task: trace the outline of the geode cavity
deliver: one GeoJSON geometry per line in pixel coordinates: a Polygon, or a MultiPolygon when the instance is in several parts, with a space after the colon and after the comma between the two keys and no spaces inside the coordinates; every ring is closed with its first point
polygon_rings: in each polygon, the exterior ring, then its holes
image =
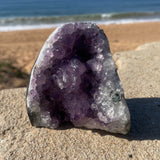
{"type": "Polygon", "coordinates": [[[116,69],[114,62],[111,55],[107,38],[102,30],[99,29],[95,24],[87,23],[69,23],[71,24],[66,24],[56,29],[50,36],[45,43],[32,69],[29,86],[27,93],[27,109],[31,123],[35,126],[40,127],[56,128],[67,122],[71,122],[74,126],[106,130],[109,132],[126,134],[129,130],[130,126],[130,117],[128,108],[125,101],[123,91],[116,69]]]}

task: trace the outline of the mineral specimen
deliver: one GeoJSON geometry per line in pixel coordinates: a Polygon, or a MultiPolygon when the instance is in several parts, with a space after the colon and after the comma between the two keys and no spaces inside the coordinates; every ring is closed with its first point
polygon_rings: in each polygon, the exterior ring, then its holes
{"type": "Polygon", "coordinates": [[[126,134],[129,130],[130,126],[130,114],[124,98],[123,90],[118,76],[114,62],[111,55],[107,38],[102,30],[94,24],[90,23],[69,23],[57,28],[50,36],[45,43],[32,69],[29,86],[27,93],[27,109],[31,123],[35,126],[40,127],[57,128],[66,122],[70,122],[77,127],[84,127],[94,129],[101,129],[109,132],[126,134]]]}

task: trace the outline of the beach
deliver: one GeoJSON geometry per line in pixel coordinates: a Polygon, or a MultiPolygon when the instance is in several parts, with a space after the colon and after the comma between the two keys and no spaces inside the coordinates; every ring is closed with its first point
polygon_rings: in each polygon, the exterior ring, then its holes
{"type": "MultiPolygon", "coordinates": [[[[16,32],[4,33],[4,35],[18,35],[13,43],[14,38],[6,40],[12,48],[8,48],[6,43],[6,52],[12,52],[14,58],[13,65],[23,69],[19,70],[13,66],[6,63],[6,73],[10,73],[7,78],[12,88],[8,89],[0,90],[0,159],[7,160],[17,159],[36,160],[49,160],[53,159],[60,160],[71,160],[75,159],[82,160],[94,160],[98,159],[103,160],[151,160],[149,159],[156,160],[160,159],[160,122],[160,69],[159,65],[160,59],[160,42],[152,42],[154,41],[158,41],[158,24],[132,24],[134,25],[114,26],[102,26],[107,34],[110,41],[114,61],[117,67],[117,71],[121,81],[124,91],[125,99],[130,112],[131,120],[131,127],[130,131],[127,135],[111,134],[105,131],[101,130],[78,128],[66,125],[56,129],[40,128],[32,126],[30,122],[26,109],[26,88],[30,70],[45,38],[52,30],[44,30],[16,32]],[[24,88],[14,88],[16,83],[20,85],[20,80],[24,82],[24,88]],[[10,77],[14,72],[17,77],[10,77]],[[26,76],[21,70],[25,69],[26,76]],[[155,30],[152,31],[153,25],[155,30]],[[146,30],[144,26],[148,26],[146,30]],[[129,50],[127,51],[120,51],[121,50],[129,50]],[[139,46],[142,42],[143,44],[139,46]]],[[[4,81],[4,87],[8,87],[4,81]]],[[[7,56],[9,60],[12,56],[7,56]]]]}
{"type": "MultiPolygon", "coordinates": [[[[28,84],[30,72],[33,65],[44,43],[48,37],[54,30],[54,28],[49,29],[40,29],[30,30],[18,31],[0,32],[0,62],[1,66],[0,68],[1,78],[0,89],[14,88],[19,87],[26,87],[28,84]]],[[[120,24],[104,25],[99,25],[100,28],[103,29],[108,38],[110,46],[111,52],[113,54],[117,52],[133,50],[137,48],[140,45],[148,43],[160,41],[160,22],[148,22],[144,23],[120,24]]]]}
{"type": "MultiPolygon", "coordinates": [[[[160,83],[160,1],[156,0],[136,0],[132,1],[128,0],[115,0],[111,1],[101,0],[93,0],[95,1],[85,0],[78,1],[72,0],[57,0],[53,1],[49,0],[13,0],[6,0],[1,2],[0,7],[0,160],[52,160],[98,160],[156,160],[160,159],[160,83]],[[56,54],[52,55],[55,60],[41,54],[32,72],[31,81],[29,82],[32,69],[41,50],[46,41],[47,47],[51,47],[47,40],[51,33],[55,31],[57,27],[67,23],[74,23],[78,22],[87,22],[94,23],[102,29],[108,38],[111,55],[109,54],[108,44],[97,44],[96,40],[102,42],[101,38],[89,40],[86,33],[77,38],[65,36],[65,40],[59,35],[58,47],[49,48],[44,53],[49,53],[53,50],[56,54]],[[68,54],[58,56],[60,50],[59,45],[67,39],[68,43],[62,45],[69,51],[68,44],[72,46],[71,49],[75,54],[73,58],[68,54]],[[97,55],[95,52],[107,52],[106,56],[97,55]],[[48,68],[48,63],[52,63],[52,69],[48,68]],[[96,55],[93,60],[91,52],[96,55]],[[38,73],[43,71],[43,75],[38,73]],[[60,56],[63,60],[59,61],[60,56]],[[124,132],[122,128],[126,128],[124,132]]],[[[71,34],[70,29],[64,29],[64,32],[71,34]]],[[[93,37],[100,35],[93,33],[93,37]]],[[[85,31],[89,31],[87,27],[85,31]]],[[[56,38],[58,34],[54,34],[56,38]]]]}

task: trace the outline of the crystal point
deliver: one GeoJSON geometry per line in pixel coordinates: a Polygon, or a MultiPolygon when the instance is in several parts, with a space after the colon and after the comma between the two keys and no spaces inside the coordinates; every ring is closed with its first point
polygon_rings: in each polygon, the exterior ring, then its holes
{"type": "Polygon", "coordinates": [[[101,129],[109,132],[126,134],[129,130],[130,126],[130,114],[124,98],[124,94],[116,69],[114,62],[111,55],[107,38],[102,30],[94,24],[90,23],[69,23],[57,28],[50,36],[45,43],[32,69],[31,74],[30,81],[27,93],[27,111],[32,125],[39,127],[57,128],[66,122],[70,122],[77,127],[84,127],[94,129],[101,129]]]}

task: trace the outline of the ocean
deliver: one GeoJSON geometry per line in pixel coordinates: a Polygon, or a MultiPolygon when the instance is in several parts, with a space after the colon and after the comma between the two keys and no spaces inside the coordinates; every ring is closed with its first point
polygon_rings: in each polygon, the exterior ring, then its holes
{"type": "Polygon", "coordinates": [[[99,24],[116,24],[129,23],[155,21],[160,21],[160,0],[76,0],[17,0],[0,0],[0,31],[21,30],[30,29],[47,28],[51,28],[67,22],[79,22],[77,21],[93,22],[99,24]]]}

